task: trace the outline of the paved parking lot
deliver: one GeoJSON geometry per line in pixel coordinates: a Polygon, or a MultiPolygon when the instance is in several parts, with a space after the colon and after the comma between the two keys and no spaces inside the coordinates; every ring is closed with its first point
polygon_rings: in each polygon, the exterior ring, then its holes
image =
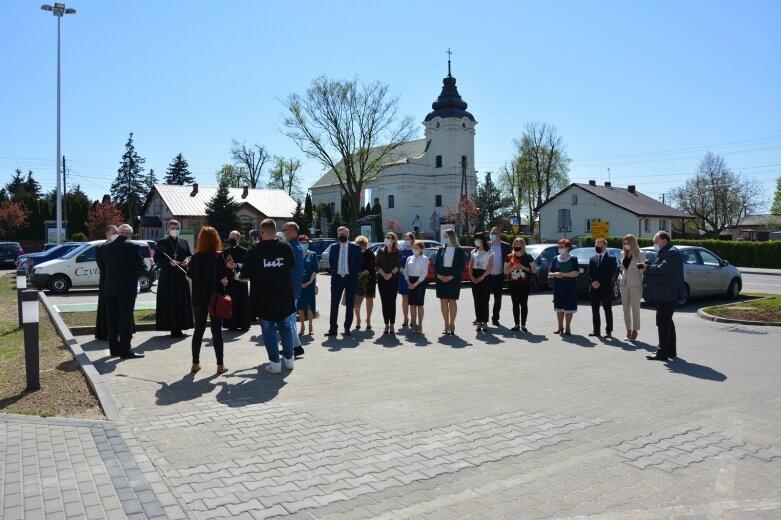
{"type": "MultiPolygon", "coordinates": [[[[190,337],[177,341],[148,332],[138,333],[133,343],[148,356],[144,360],[119,362],[106,357],[105,346],[86,337],[77,338],[104,375],[131,432],[173,494],[176,504],[168,504],[169,517],[214,518],[561,518],[594,515],[605,518],[778,518],[781,514],[781,406],[779,330],[712,323],[695,317],[696,304],[676,314],[680,359],[669,365],[644,360],[655,344],[652,310],[643,308],[639,342],[593,340],[585,335],[590,329],[590,309],[581,304],[570,339],[555,336],[550,292],[532,295],[528,336],[516,335],[503,326],[478,336],[472,329],[471,293],[463,290],[456,338],[440,338],[441,320],[433,290],[427,295],[426,336],[400,333],[396,338],[378,335],[380,308],[375,309],[374,331],[360,331],[350,338],[325,339],[327,279],[318,301],[323,316],[294,371],[277,376],[265,373],[260,365],[266,361],[258,326],[244,334],[226,333],[226,362],[232,370],[221,377],[214,374],[208,347],[201,357],[204,369],[195,376],[189,374],[190,337]]],[[[508,297],[502,311],[505,324],[511,323],[508,297]]]]}

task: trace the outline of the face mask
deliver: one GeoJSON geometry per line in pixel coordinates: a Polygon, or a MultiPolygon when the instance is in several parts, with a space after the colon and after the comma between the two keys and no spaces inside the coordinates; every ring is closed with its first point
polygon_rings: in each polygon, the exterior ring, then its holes
{"type": "Polygon", "coordinates": [[[660,244],[656,243],[654,243],[653,247],[656,252],[660,251],[661,248],[660,244]]]}
{"type": "Polygon", "coordinates": [[[178,229],[173,229],[169,230],[169,235],[173,238],[177,238],[179,234],[180,230],[178,229]]]}
{"type": "Polygon", "coordinates": [[[384,240],[384,244],[386,247],[390,247],[392,243],[392,240],[387,238],[384,240]]]}
{"type": "Polygon", "coordinates": [[[623,247],[625,250],[630,251],[631,249],[631,245],[629,244],[624,244],[623,247]]]}
{"type": "Polygon", "coordinates": [[[228,243],[232,246],[236,246],[237,242],[237,240],[235,239],[229,239],[228,243]]]}
{"type": "Polygon", "coordinates": [[[449,240],[451,239],[446,237],[444,240],[444,245],[450,245],[451,241],[449,240]]]}
{"type": "Polygon", "coordinates": [[[116,234],[112,234],[109,239],[110,241],[114,241],[119,235],[115,233],[116,234]]]}
{"type": "Polygon", "coordinates": [[[413,249],[413,251],[414,255],[419,256],[423,254],[423,251],[419,249],[413,249]]]}
{"type": "Polygon", "coordinates": [[[302,250],[305,254],[308,250],[309,245],[305,243],[301,245],[302,250]]]}
{"type": "Polygon", "coordinates": [[[412,248],[413,242],[413,241],[408,239],[406,240],[405,241],[405,247],[408,249],[412,248]]]}
{"type": "Polygon", "coordinates": [[[489,237],[490,241],[496,241],[497,237],[495,234],[490,234],[489,237]]]}
{"type": "Polygon", "coordinates": [[[563,255],[565,252],[565,248],[561,247],[558,248],[558,253],[559,255],[563,255]]]}
{"type": "Polygon", "coordinates": [[[596,253],[601,254],[602,252],[602,248],[598,246],[595,246],[595,249],[596,253]]]}
{"type": "Polygon", "coordinates": [[[522,248],[520,247],[514,247],[513,250],[517,253],[521,252],[522,250],[522,248]]]}
{"type": "Polygon", "coordinates": [[[343,243],[347,242],[348,238],[346,235],[340,235],[339,237],[339,241],[343,243]]]}
{"type": "Polygon", "coordinates": [[[480,240],[475,240],[474,243],[475,247],[480,248],[482,244],[482,241],[480,240]]]}

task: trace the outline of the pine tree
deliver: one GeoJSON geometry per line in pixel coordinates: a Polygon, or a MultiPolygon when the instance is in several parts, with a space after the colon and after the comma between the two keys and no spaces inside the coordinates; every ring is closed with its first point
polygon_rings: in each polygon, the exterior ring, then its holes
{"type": "Polygon", "coordinates": [[[501,196],[500,191],[494,183],[492,179],[491,172],[487,172],[484,182],[477,187],[476,200],[476,204],[480,212],[479,219],[478,229],[488,229],[493,226],[501,209],[501,196]]]}
{"type": "Polygon", "coordinates": [[[173,160],[173,161],[169,166],[164,179],[165,184],[181,185],[192,184],[196,181],[188,169],[189,166],[187,161],[183,157],[180,152],[173,160]]]}
{"type": "Polygon", "coordinates": [[[230,231],[239,228],[240,222],[236,214],[239,205],[235,202],[226,185],[220,185],[219,189],[212,199],[206,205],[206,220],[208,224],[216,229],[221,237],[227,237],[230,231]]]}
{"type": "Polygon", "coordinates": [[[14,177],[5,186],[5,190],[10,198],[13,199],[16,194],[21,191],[24,191],[24,187],[25,181],[22,176],[22,172],[20,168],[17,168],[14,173],[14,177]]]}
{"type": "Polygon", "coordinates": [[[772,205],[770,212],[774,215],[781,215],[781,176],[777,180],[777,184],[772,205]]]}
{"type": "Polygon", "coordinates": [[[305,224],[307,229],[310,229],[312,227],[312,223],[314,218],[312,201],[311,196],[308,192],[305,198],[304,210],[305,224]]]}
{"type": "Polygon", "coordinates": [[[40,195],[41,191],[41,185],[33,177],[33,172],[30,170],[28,170],[27,176],[25,181],[23,185],[24,190],[31,194],[32,196],[36,198],[40,195]]]}
{"type": "Polygon", "coordinates": [[[151,169],[146,177],[145,182],[147,190],[147,192],[151,192],[154,186],[154,184],[158,183],[158,180],[155,173],[154,174],[154,169],[151,169]]]}
{"type": "Polygon", "coordinates": [[[134,222],[143,202],[146,192],[145,177],[141,174],[144,170],[143,164],[146,160],[137,154],[133,142],[133,135],[132,131],[126,144],[126,150],[122,157],[116,178],[111,187],[111,198],[122,209],[126,222],[134,222]]]}
{"type": "Polygon", "coordinates": [[[374,203],[371,210],[371,214],[375,216],[375,239],[377,239],[384,234],[384,224],[382,216],[382,211],[381,206],[378,199],[374,203]]]}
{"type": "Polygon", "coordinates": [[[302,205],[299,200],[297,203],[296,209],[291,219],[298,224],[301,234],[306,234],[308,229],[305,216],[302,205]]]}

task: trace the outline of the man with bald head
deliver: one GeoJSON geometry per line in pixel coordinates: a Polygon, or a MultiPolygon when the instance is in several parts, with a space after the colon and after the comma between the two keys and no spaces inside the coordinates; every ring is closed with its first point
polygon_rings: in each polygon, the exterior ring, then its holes
{"type": "Polygon", "coordinates": [[[99,271],[99,282],[98,305],[96,316],[96,323],[94,335],[97,340],[108,340],[108,323],[106,299],[104,295],[105,273],[105,264],[102,257],[102,249],[104,245],[114,240],[118,235],[118,227],[112,224],[106,227],[105,231],[106,243],[96,246],[96,261],[99,271]]]}

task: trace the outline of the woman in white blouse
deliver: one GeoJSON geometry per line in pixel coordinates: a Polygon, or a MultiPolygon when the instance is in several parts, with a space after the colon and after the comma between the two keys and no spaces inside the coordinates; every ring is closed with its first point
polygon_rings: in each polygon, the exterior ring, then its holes
{"type": "Polygon", "coordinates": [[[476,332],[487,332],[487,324],[489,316],[489,301],[491,292],[491,288],[486,279],[492,271],[495,256],[483,233],[477,233],[474,237],[475,248],[470,255],[469,268],[470,279],[472,283],[472,288],[476,320],[476,332]]]}
{"type": "Polygon", "coordinates": [[[405,280],[408,285],[409,291],[408,295],[411,318],[410,326],[413,332],[422,333],[422,322],[424,314],[424,300],[426,289],[430,261],[423,253],[426,245],[421,241],[415,241],[412,247],[413,254],[407,261],[403,271],[405,280]]]}

